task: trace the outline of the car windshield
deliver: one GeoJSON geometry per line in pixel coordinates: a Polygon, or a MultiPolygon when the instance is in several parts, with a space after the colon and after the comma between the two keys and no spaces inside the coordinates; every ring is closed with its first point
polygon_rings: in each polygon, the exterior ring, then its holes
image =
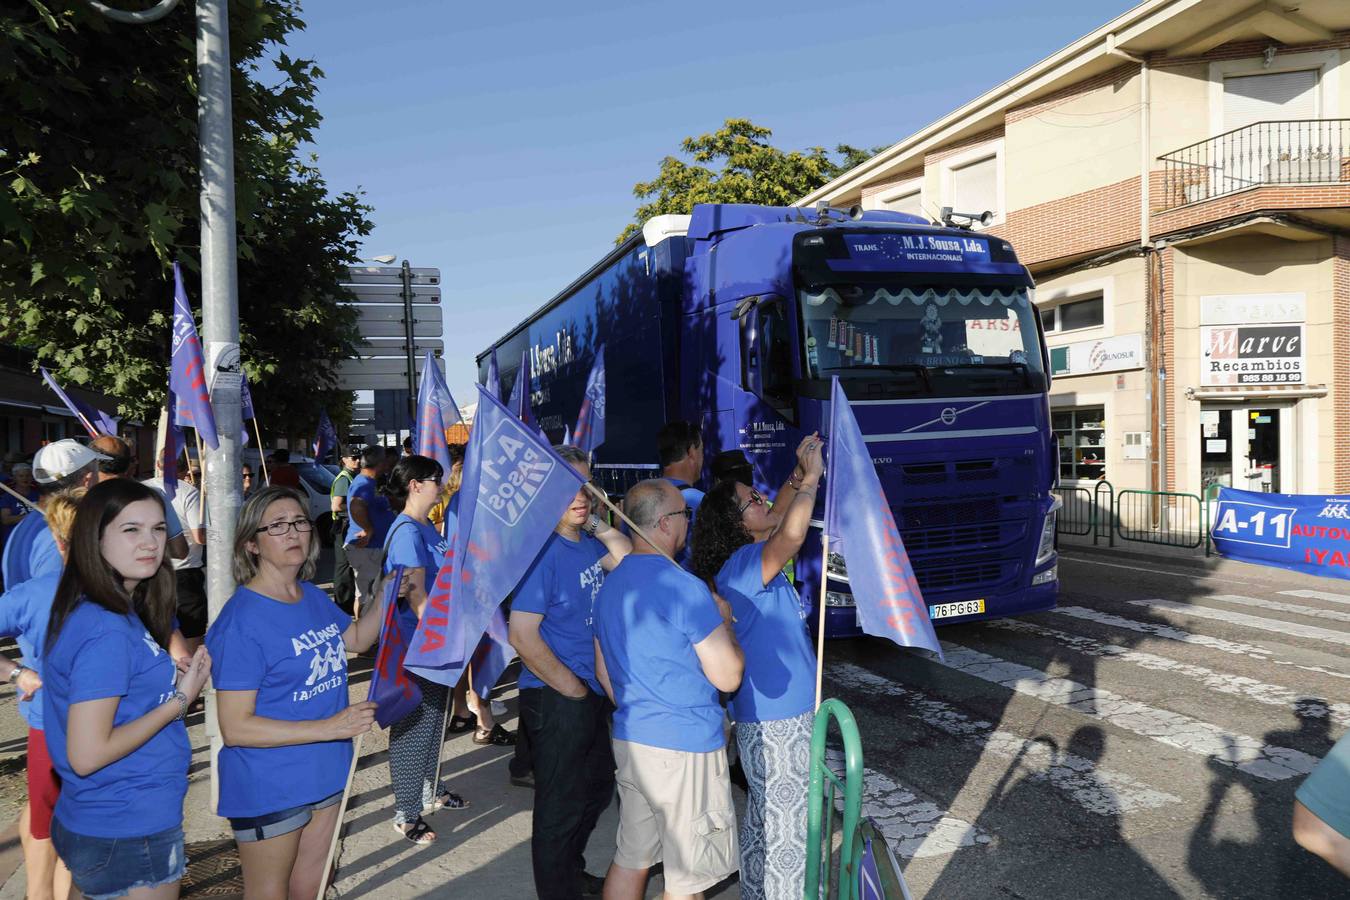
{"type": "Polygon", "coordinates": [[[323,493],[329,492],[334,476],[324,466],[313,463],[303,463],[297,466],[300,478],[318,492],[323,493]]]}
{"type": "Polygon", "coordinates": [[[1044,388],[1044,371],[1034,309],[1025,286],[960,288],[931,285],[904,286],[836,284],[799,291],[807,338],[806,349],[808,378],[818,379],[859,377],[911,385],[916,392],[964,390],[1002,394],[1044,388]]]}

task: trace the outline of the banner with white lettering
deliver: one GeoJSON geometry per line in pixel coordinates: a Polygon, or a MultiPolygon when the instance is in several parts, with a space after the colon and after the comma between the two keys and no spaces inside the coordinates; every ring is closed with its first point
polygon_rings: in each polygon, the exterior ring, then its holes
{"type": "Polygon", "coordinates": [[[1211,535],[1219,554],[1238,560],[1324,576],[1350,579],[1350,496],[1324,496],[1250,492],[1226,487],[1220,489],[1212,514],[1211,535]]]}

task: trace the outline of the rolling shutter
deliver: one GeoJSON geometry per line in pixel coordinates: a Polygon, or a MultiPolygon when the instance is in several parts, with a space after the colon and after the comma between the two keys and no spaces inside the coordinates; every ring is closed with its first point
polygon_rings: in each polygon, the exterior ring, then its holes
{"type": "Polygon", "coordinates": [[[1229,131],[1245,127],[1260,121],[1313,119],[1317,117],[1317,70],[1299,71],[1230,77],[1224,79],[1224,130],[1229,131]]]}

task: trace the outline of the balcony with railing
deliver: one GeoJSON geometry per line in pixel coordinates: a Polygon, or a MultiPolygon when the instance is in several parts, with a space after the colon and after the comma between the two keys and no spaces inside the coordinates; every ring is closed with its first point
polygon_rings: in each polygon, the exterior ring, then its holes
{"type": "Polygon", "coordinates": [[[1336,184],[1350,182],[1350,118],[1258,122],[1162,155],[1162,192],[1154,209],[1160,212],[1221,197],[1262,186],[1336,184]]]}

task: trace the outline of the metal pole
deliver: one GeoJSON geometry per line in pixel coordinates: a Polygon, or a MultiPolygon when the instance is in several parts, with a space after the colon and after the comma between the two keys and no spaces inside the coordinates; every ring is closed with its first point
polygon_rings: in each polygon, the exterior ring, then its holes
{"type": "MultiPolygon", "coordinates": [[[[207,452],[204,475],[207,491],[207,577],[208,621],[214,621],[236,587],[232,572],[233,536],[242,499],[240,478],[241,382],[237,289],[234,175],[228,0],[197,0],[197,53],[199,92],[199,111],[202,296],[206,365],[219,441],[219,449],[207,452]]],[[[207,693],[207,727],[211,742],[213,810],[218,793],[216,760],[221,746],[214,689],[207,693]]]]}
{"type": "Polygon", "coordinates": [[[404,306],[405,345],[407,372],[408,397],[407,410],[410,434],[414,429],[416,396],[417,396],[414,333],[412,277],[409,261],[405,259],[402,262],[402,295],[404,306]]]}

